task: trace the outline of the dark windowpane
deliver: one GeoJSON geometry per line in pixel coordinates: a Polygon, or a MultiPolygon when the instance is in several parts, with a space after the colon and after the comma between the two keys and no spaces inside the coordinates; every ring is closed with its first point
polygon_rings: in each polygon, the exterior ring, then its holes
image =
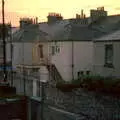
{"type": "Polygon", "coordinates": [[[105,45],[105,64],[113,64],[113,45],[105,45]]]}
{"type": "Polygon", "coordinates": [[[90,71],[86,71],[86,75],[90,75],[90,71]]]}
{"type": "Polygon", "coordinates": [[[52,46],[52,55],[56,54],[55,53],[55,48],[56,47],[52,46]]]}
{"type": "Polygon", "coordinates": [[[37,96],[40,97],[40,81],[37,81],[37,96]]]}
{"type": "Polygon", "coordinates": [[[42,58],[43,58],[43,45],[39,45],[39,57],[42,58]]]}

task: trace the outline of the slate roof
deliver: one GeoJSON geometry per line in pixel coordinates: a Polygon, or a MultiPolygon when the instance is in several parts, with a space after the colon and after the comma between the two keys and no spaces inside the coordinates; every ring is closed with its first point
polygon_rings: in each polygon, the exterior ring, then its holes
{"type": "Polygon", "coordinates": [[[13,42],[33,42],[37,40],[39,41],[43,41],[48,40],[47,36],[48,34],[40,30],[39,29],[38,25],[33,24],[28,26],[27,26],[24,28],[20,29],[13,34],[13,42]]]}
{"type": "Polygon", "coordinates": [[[92,29],[87,26],[82,27],[72,26],[71,33],[70,34],[70,38],[73,40],[91,40],[96,37],[98,37],[102,35],[102,33],[98,31],[92,29]]]}
{"type": "Polygon", "coordinates": [[[106,17],[103,17],[101,18],[97,21],[90,24],[83,25],[78,23],[77,21],[77,25],[75,22],[71,22],[71,19],[67,19],[59,21],[53,24],[47,24],[47,22],[45,23],[39,23],[39,25],[30,25],[23,29],[18,30],[13,36],[13,41],[20,42],[20,41],[29,42],[33,42],[37,40],[43,41],[52,40],[68,41],[73,40],[78,40],[82,41],[87,40],[96,40],[102,37],[103,36],[110,34],[114,32],[120,28],[120,16],[110,16],[106,17]]]}
{"type": "Polygon", "coordinates": [[[12,27],[12,34],[13,34],[19,30],[19,27],[12,27]]]}
{"type": "Polygon", "coordinates": [[[61,20],[63,21],[59,21],[54,24],[47,24],[47,22],[45,23],[40,23],[39,25],[39,29],[43,31],[44,32],[48,33],[52,40],[54,36],[59,33],[60,35],[62,31],[63,32],[65,31],[63,31],[65,26],[69,24],[69,20],[61,20]]]}
{"type": "Polygon", "coordinates": [[[112,33],[106,35],[94,40],[95,41],[112,41],[110,40],[115,41],[120,41],[120,29],[118,30],[117,30],[112,33]]]}
{"type": "Polygon", "coordinates": [[[120,15],[115,15],[117,16],[111,16],[103,17],[89,25],[92,29],[102,32],[106,34],[111,33],[109,32],[114,32],[116,30],[120,28],[120,15]]]}
{"type": "Polygon", "coordinates": [[[83,25],[79,25],[79,22],[77,22],[77,25],[74,21],[72,22],[71,22],[72,20],[71,19],[65,20],[60,21],[55,23],[51,25],[50,25],[46,23],[42,24],[39,25],[40,30],[45,31],[50,35],[52,40],[68,40],[66,41],[71,40],[93,40],[108,34],[112,33],[120,28],[120,15],[116,15],[112,16],[109,16],[100,18],[99,20],[94,22],[90,24],[83,25]]]}
{"type": "Polygon", "coordinates": [[[104,33],[101,32],[97,30],[92,29],[92,28],[87,25],[80,25],[76,24],[78,25],[72,23],[71,21],[67,20],[63,20],[61,21],[51,25],[46,24],[48,23],[40,24],[39,26],[40,30],[45,31],[51,36],[51,40],[58,40],[62,41],[63,39],[63,41],[76,40],[92,40],[92,39],[100,36],[104,34],[104,33]]]}
{"type": "MultiPolygon", "coordinates": [[[[63,41],[76,40],[93,40],[91,39],[96,38],[101,36],[105,34],[106,33],[100,32],[102,31],[95,30],[90,27],[89,28],[87,24],[86,26],[84,25],[85,26],[81,25],[82,26],[78,25],[79,26],[72,24],[68,21],[64,23],[64,21],[57,23],[51,26],[48,25],[46,29],[47,29],[48,34],[50,34],[52,40],[58,40],[62,41],[63,39],[63,41]],[[50,33],[49,31],[50,29],[50,33]]],[[[40,29],[43,30],[45,30],[45,28],[41,25],[40,24],[40,29]]]]}
{"type": "MultiPolygon", "coordinates": [[[[98,30],[105,33],[104,35],[99,37],[99,38],[94,39],[93,41],[111,41],[112,40],[113,41],[120,40],[120,15],[115,15],[117,16],[109,16],[103,19],[102,19],[97,23],[96,28],[98,30]]],[[[96,23],[92,26],[93,29],[96,27],[94,26],[96,23]]]]}

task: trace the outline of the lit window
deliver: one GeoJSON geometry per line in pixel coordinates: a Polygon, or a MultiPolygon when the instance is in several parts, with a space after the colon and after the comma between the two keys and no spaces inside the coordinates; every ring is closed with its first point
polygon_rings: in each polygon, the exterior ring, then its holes
{"type": "Polygon", "coordinates": [[[105,66],[108,67],[113,67],[113,45],[109,44],[111,45],[105,45],[105,66]]]}

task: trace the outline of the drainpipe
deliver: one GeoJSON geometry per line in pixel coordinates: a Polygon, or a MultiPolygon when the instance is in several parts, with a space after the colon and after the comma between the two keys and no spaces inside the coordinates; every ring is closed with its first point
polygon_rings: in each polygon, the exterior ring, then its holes
{"type": "Polygon", "coordinates": [[[49,70],[49,82],[53,81],[52,80],[51,74],[52,76],[51,72],[52,74],[52,48],[51,50],[52,42],[52,36],[50,36],[50,40],[48,40],[48,52],[49,50],[48,54],[49,64],[48,62],[49,70]]]}
{"type": "Polygon", "coordinates": [[[13,86],[13,69],[12,66],[13,68],[12,64],[13,54],[13,50],[12,37],[12,27],[10,23],[10,39],[11,51],[11,86],[13,86]]]}
{"type": "Polygon", "coordinates": [[[74,80],[74,41],[72,39],[72,80],[74,80]]]}
{"type": "Polygon", "coordinates": [[[22,57],[23,55],[22,60],[23,64],[22,68],[23,76],[23,84],[24,96],[26,91],[25,88],[25,76],[24,63],[24,30],[23,32],[23,37],[21,43],[22,41],[22,49],[23,47],[22,52],[22,57]]]}

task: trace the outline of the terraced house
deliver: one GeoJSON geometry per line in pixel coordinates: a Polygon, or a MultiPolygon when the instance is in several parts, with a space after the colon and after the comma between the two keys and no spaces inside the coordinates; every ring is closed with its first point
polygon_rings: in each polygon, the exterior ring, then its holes
{"type": "MultiPolygon", "coordinates": [[[[113,33],[118,29],[119,29],[120,16],[119,15],[107,16],[107,12],[105,10],[104,12],[104,8],[99,8],[96,10],[91,10],[90,15],[91,13],[91,16],[87,18],[83,14],[83,10],[80,16],[76,15],[76,18],[72,19],[57,19],[59,15],[53,14],[49,14],[48,17],[48,22],[46,23],[40,23],[40,30],[41,30],[48,33],[52,38],[50,46],[51,48],[51,63],[54,69],[51,71],[55,71],[55,74],[53,74],[54,78],[58,80],[62,78],[64,80],[69,81],[74,79],[78,79],[81,75],[91,75],[89,74],[96,75],[94,74],[104,75],[100,72],[96,72],[96,66],[98,70],[99,69],[97,65],[96,64],[96,57],[99,56],[98,52],[96,56],[95,52],[96,52],[94,39],[95,41],[103,36],[113,33]],[[55,19],[52,21],[53,17],[55,19]]],[[[109,76],[111,74],[105,74],[109,76]]]]}
{"type": "Polygon", "coordinates": [[[95,40],[94,41],[94,72],[97,74],[99,74],[103,76],[107,76],[119,78],[120,76],[120,58],[119,54],[120,48],[120,29],[117,30],[107,35],[101,37],[95,40]]]}
{"type": "MultiPolygon", "coordinates": [[[[22,22],[24,22],[24,25],[20,25],[21,27],[13,34],[12,49],[12,61],[14,69],[19,71],[23,69],[21,68],[24,67],[24,71],[25,70],[29,72],[32,71],[28,69],[35,69],[39,68],[39,65],[43,63],[43,61],[47,62],[47,58],[48,54],[44,51],[48,51],[47,48],[48,48],[47,39],[48,41],[47,34],[39,30],[39,27],[35,22],[34,25],[30,19],[22,19],[22,22]],[[45,50],[43,49],[44,47],[45,49],[45,50]]],[[[8,41],[7,48],[8,52],[7,50],[8,55],[7,59],[10,60],[10,56],[11,52],[10,51],[10,47],[11,47],[9,42],[8,41]]]]}
{"type": "MultiPolygon", "coordinates": [[[[110,35],[119,29],[120,19],[120,15],[116,15],[110,16],[107,15],[107,11],[105,11],[103,7],[101,8],[97,8],[97,10],[91,10],[90,13],[90,17],[85,17],[85,15],[82,10],[80,15],[76,14],[76,18],[70,19],[65,19],[60,15],[62,14],[50,13],[48,16],[48,21],[43,23],[37,23],[33,24],[33,23],[28,24],[24,28],[20,28],[13,36],[14,51],[13,54],[13,65],[19,67],[23,68],[23,64],[26,69],[26,70],[31,71],[34,67],[35,72],[36,70],[37,72],[40,67],[40,66],[44,66],[51,74],[50,75],[53,80],[57,81],[62,80],[69,81],[74,79],[78,79],[81,75],[85,75],[96,74],[103,75],[104,71],[98,69],[102,69],[98,63],[99,60],[104,58],[98,58],[100,57],[99,53],[100,51],[102,57],[103,57],[101,51],[109,49],[113,49],[111,48],[113,47],[109,46],[104,49],[104,47],[101,47],[99,52],[99,47],[97,46],[100,40],[104,36],[110,35]]],[[[105,53],[107,57],[105,59],[109,59],[109,55],[107,56],[107,52],[105,53]]],[[[106,73],[106,75],[110,76],[112,74],[106,73]]],[[[102,66],[105,67],[106,70],[106,66],[102,66]]],[[[115,76],[118,74],[114,74],[115,76]]]]}

